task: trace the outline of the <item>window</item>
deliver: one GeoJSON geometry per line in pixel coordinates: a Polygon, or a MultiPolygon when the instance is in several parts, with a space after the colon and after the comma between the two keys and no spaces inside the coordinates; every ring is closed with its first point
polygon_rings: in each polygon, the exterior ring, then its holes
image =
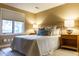
{"type": "Polygon", "coordinates": [[[12,21],[7,20],[3,20],[2,23],[2,33],[12,33],[12,21]]]}
{"type": "Polygon", "coordinates": [[[14,24],[14,33],[22,33],[24,29],[23,28],[23,22],[15,21],[14,24]]]}
{"type": "Polygon", "coordinates": [[[2,33],[23,33],[24,29],[24,22],[18,21],[6,20],[2,20],[2,33]]]}

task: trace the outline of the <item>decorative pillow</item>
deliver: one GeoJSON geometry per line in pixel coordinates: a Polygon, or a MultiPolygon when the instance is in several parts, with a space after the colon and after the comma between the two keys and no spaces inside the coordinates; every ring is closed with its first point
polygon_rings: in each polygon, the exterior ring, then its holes
{"type": "Polygon", "coordinates": [[[40,28],[38,31],[38,35],[40,35],[44,36],[49,34],[49,31],[44,28],[40,28]]]}
{"type": "Polygon", "coordinates": [[[60,35],[60,29],[56,29],[54,33],[56,35],[60,35]]]}
{"type": "Polygon", "coordinates": [[[51,35],[60,35],[60,28],[57,28],[56,26],[52,29],[51,30],[51,35]]]}

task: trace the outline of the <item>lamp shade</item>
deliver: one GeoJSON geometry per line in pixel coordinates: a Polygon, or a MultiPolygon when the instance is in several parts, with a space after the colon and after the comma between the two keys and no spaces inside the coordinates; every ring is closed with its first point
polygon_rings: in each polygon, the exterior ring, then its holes
{"type": "Polygon", "coordinates": [[[74,20],[65,20],[64,22],[64,26],[68,28],[70,28],[74,27],[74,20]]]}

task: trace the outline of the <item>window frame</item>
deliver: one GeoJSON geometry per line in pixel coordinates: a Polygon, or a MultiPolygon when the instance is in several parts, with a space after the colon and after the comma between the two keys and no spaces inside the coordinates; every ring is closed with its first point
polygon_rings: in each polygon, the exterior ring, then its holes
{"type": "MultiPolygon", "coordinates": [[[[23,29],[22,34],[24,31],[24,22],[23,21],[19,21],[15,20],[17,21],[13,21],[13,26],[14,24],[13,28],[14,30],[15,28],[15,22],[22,22],[23,23],[22,28],[23,29]]],[[[15,31],[13,30],[13,33],[15,33],[15,31]]],[[[18,33],[16,33],[16,34],[17,34],[18,33]]]]}
{"type": "MultiPolygon", "coordinates": [[[[14,20],[7,20],[6,18],[7,21],[12,21],[12,32],[10,33],[5,33],[8,34],[22,34],[20,33],[14,33],[14,22],[22,22],[23,23],[22,28],[23,31],[21,32],[24,33],[25,28],[25,24],[24,26],[25,22],[24,21],[14,20]]],[[[3,20],[2,19],[1,24],[3,24],[3,20]]],[[[1,27],[2,32],[1,30],[1,32],[4,34],[2,29],[1,27]]],[[[4,25],[0,26],[3,27],[3,26],[4,25]]],[[[4,19],[4,20],[5,20],[5,19],[4,19]]]]}

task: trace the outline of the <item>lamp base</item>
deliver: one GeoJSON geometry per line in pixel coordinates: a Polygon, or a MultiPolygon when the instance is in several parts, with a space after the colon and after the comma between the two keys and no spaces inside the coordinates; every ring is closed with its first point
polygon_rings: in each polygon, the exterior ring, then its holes
{"type": "Polygon", "coordinates": [[[67,32],[70,36],[72,34],[72,30],[67,30],[67,32]]]}

